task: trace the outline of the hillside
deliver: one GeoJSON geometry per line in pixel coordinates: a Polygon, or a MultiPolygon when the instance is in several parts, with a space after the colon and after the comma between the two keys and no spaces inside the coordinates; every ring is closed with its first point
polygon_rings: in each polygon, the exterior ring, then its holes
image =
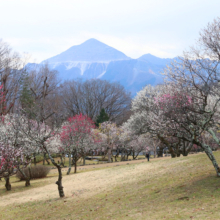
{"type": "MultiPolygon", "coordinates": [[[[66,198],[62,199],[58,199],[57,187],[54,183],[57,177],[52,177],[56,174],[51,174],[51,177],[45,179],[33,180],[30,188],[23,187],[23,183],[13,181],[13,191],[9,192],[5,192],[4,187],[4,183],[0,181],[0,218],[3,219],[92,219],[196,219],[220,219],[220,214],[218,208],[220,204],[220,195],[219,178],[216,177],[214,169],[211,163],[205,154],[201,153],[200,154],[177,158],[173,159],[169,158],[154,159],[149,162],[145,160],[141,163],[137,163],[131,164],[131,162],[122,163],[91,166],[90,170],[86,171],[81,167],[80,173],[68,176],[64,176],[63,182],[66,198]]],[[[215,152],[216,159],[220,162],[220,152],[215,152]]]]}

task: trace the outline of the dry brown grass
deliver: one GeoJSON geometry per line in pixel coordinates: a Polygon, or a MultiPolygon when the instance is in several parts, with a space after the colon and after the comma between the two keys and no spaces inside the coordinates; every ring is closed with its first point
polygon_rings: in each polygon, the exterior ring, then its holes
{"type": "MultiPolygon", "coordinates": [[[[63,179],[63,184],[66,197],[70,197],[74,195],[85,198],[106,190],[110,188],[113,188],[119,184],[123,184],[132,182],[141,176],[146,172],[146,167],[148,171],[153,172],[156,166],[151,163],[146,166],[146,159],[145,164],[141,161],[135,161],[123,162],[116,164],[115,163],[109,164],[105,164],[97,166],[86,166],[79,169],[85,170],[89,169],[106,168],[112,168],[110,169],[103,169],[80,173],[79,174],[65,175],[66,169],[68,168],[63,169],[64,178],[63,179]],[[131,164],[135,164],[137,163],[141,163],[140,166],[128,166],[131,164]],[[132,177],[135,176],[135,178],[132,177]]],[[[10,204],[14,204],[23,203],[30,201],[36,201],[50,199],[56,199],[58,196],[57,187],[58,186],[54,184],[58,178],[53,176],[49,179],[51,183],[34,189],[27,189],[28,192],[24,193],[19,192],[11,194],[1,195],[0,206],[6,206],[10,204]]],[[[54,169],[52,172],[54,174],[58,172],[54,169]]],[[[12,186],[14,189],[16,186],[16,182],[12,186]]],[[[1,188],[3,187],[1,184],[1,188]]]]}
{"type": "MultiPolygon", "coordinates": [[[[13,192],[3,192],[3,183],[0,183],[0,219],[154,219],[220,219],[220,213],[218,210],[220,203],[220,179],[216,177],[211,163],[204,154],[199,154],[173,159],[168,158],[152,160],[151,162],[141,162],[137,164],[129,162],[124,163],[112,164],[105,168],[104,165],[97,170],[90,166],[92,171],[64,176],[63,181],[64,189],[66,197],[63,199],[59,199],[56,185],[54,183],[58,177],[51,177],[31,184],[37,184],[21,191],[13,192]],[[40,181],[44,181],[43,185],[40,181]]],[[[21,182],[11,184],[15,189],[21,182]]],[[[220,152],[216,152],[216,156],[220,161],[220,152]]]]}

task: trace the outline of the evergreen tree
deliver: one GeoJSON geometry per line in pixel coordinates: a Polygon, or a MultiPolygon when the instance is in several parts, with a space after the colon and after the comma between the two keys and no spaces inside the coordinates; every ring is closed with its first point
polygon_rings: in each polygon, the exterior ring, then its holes
{"type": "Polygon", "coordinates": [[[20,82],[21,84],[20,97],[20,101],[22,109],[26,112],[30,110],[30,109],[34,107],[34,98],[32,93],[30,89],[30,86],[29,77],[27,73],[24,73],[22,78],[20,82]]]}
{"type": "Polygon", "coordinates": [[[109,117],[107,113],[106,113],[104,108],[102,108],[99,115],[97,117],[95,124],[98,128],[99,124],[109,120],[109,117]]]}

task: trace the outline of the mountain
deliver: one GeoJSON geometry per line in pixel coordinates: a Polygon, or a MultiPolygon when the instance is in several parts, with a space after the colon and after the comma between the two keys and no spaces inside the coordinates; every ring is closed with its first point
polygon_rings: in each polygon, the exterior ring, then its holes
{"type": "Polygon", "coordinates": [[[57,70],[60,74],[60,77],[65,80],[70,79],[74,79],[83,77],[85,79],[97,78],[101,78],[104,74],[106,70],[109,63],[113,61],[128,60],[132,59],[128,57],[123,53],[95,39],[90,39],[79,45],[74,46],[63,52],[42,62],[43,63],[49,63],[50,67],[57,70]]]}
{"type": "Polygon", "coordinates": [[[136,95],[137,92],[141,90],[144,86],[148,84],[155,85],[162,82],[163,81],[162,76],[160,72],[163,68],[154,64],[145,61],[141,61],[137,59],[131,59],[133,60],[118,61],[112,62],[109,64],[105,73],[101,79],[107,80],[110,81],[117,81],[125,87],[125,89],[131,92],[132,96],[136,95]]]}
{"type": "Polygon", "coordinates": [[[124,86],[126,90],[130,91],[133,96],[147,84],[155,85],[159,83],[162,83],[163,79],[161,72],[172,59],[164,59],[154,56],[150,54],[146,54],[137,59],[132,59],[127,56],[123,53],[95,39],[90,39],[79,45],[74,46],[63,52],[42,62],[43,63],[48,63],[51,68],[56,70],[59,72],[59,76],[62,81],[67,80],[76,79],[80,78],[84,80],[95,78],[99,78],[105,80],[113,82],[117,81],[124,86]]]}
{"type": "Polygon", "coordinates": [[[172,59],[168,58],[159,58],[150,54],[144,54],[146,55],[142,55],[139,59],[138,57],[138,60],[151,63],[152,64],[158,65],[165,66],[170,63],[172,59]]]}
{"type": "Polygon", "coordinates": [[[72,47],[65,51],[60,54],[46,60],[47,62],[52,63],[73,62],[81,61],[88,62],[108,62],[118,60],[126,60],[131,59],[128,57],[123,53],[101,42],[97,40],[92,38],[79,45],[75,46],[72,47]]]}

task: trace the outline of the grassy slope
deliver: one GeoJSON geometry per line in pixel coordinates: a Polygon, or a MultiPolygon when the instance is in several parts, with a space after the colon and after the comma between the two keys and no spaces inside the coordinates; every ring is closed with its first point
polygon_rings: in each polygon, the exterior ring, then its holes
{"type": "MultiPolygon", "coordinates": [[[[214,169],[211,163],[208,159],[205,154],[201,154],[173,159],[159,159],[153,160],[149,163],[133,164],[100,170],[96,170],[87,172],[88,175],[104,175],[107,180],[109,175],[111,177],[110,182],[117,173],[121,175],[120,178],[115,180],[114,184],[106,182],[107,186],[104,191],[97,188],[89,189],[94,192],[87,195],[87,190],[82,197],[76,193],[63,199],[53,198],[14,204],[0,207],[0,219],[98,219],[194,219],[220,219],[220,214],[219,210],[220,202],[220,179],[216,177],[214,169]],[[122,175],[123,173],[132,175],[122,175]]],[[[35,180],[30,189],[20,187],[21,183],[13,183],[12,187],[23,194],[34,190],[38,187],[39,188],[44,184],[50,184],[50,178],[43,180],[35,180]]],[[[15,192],[5,192],[3,189],[3,183],[0,183],[0,199],[7,201],[7,196],[15,192]]],[[[83,178],[83,173],[79,173],[65,178],[72,178],[72,180],[83,178]]],[[[215,152],[217,160],[220,161],[220,152],[215,152]]]]}

